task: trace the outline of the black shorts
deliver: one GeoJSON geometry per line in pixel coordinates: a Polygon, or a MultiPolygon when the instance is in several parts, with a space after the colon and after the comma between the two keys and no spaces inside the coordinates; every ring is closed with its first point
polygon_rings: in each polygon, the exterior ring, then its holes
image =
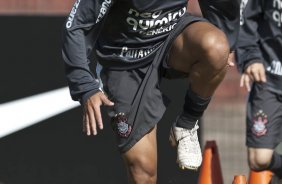
{"type": "Polygon", "coordinates": [[[252,86],[251,94],[250,93],[247,105],[247,132],[246,146],[254,148],[266,148],[273,149],[281,142],[282,134],[282,95],[269,91],[264,84],[256,83],[252,86]]]}
{"type": "Polygon", "coordinates": [[[162,117],[166,109],[169,100],[162,94],[159,88],[160,82],[165,73],[168,74],[176,74],[179,76],[185,76],[176,72],[167,71],[170,69],[166,66],[166,62],[171,45],[177,36],[190,24],[197,21],[206,21],[205,19],[185,14],[180,20],[180,21],[171,32],[165,41],[155,53],[152,62],[148,65],[140,68],[128,70],[111,70],[103,68],[100,75],[103,85],[103,89],[110,99],[115,103],[114,107],[108,109],[108,114],[111,118],[111,123],[117,138],[120,152],[125,152],[131,148],[136,143],[158,123],[162,117]]]}

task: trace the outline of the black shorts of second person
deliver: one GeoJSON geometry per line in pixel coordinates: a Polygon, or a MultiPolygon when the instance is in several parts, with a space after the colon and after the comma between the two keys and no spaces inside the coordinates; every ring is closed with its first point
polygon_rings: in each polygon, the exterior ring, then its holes
{"type": "Polygon", "coordinates": [[[246,146],[253,148],[261,148],[274,149],[282,140],[282,100],[281,95],[268,90],[265,84],[258,83],[254,83],[252,87],[251,93],[250,93],[247,105],[247,132],[246,146]]]}

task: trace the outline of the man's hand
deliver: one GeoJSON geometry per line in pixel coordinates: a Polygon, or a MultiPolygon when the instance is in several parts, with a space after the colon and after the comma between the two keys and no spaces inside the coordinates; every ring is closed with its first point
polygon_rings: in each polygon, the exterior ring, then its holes
{"type": "Polygon", "coordinates": [[[266,82],[265,68],[264,67],[262,63],[254,63],[250,65],[245,69],[245,70],[241,77],[240,82],[240,87],[246,87],[247,91],[250,91],[250,83],[253,82],[266,82]]]}
{"type": "Polygon", "coordinates": [[[101,112],[100,107],[101,105],[112,106],[114,105],[114,103],[110,101],[104,93],[100,92],[98,92],[89,98],[86,102],[84,106],[83,119],[83,131],[88,135],[97,135],[97,125],[102,131],[103,127],[103,124],[101,112]]]}

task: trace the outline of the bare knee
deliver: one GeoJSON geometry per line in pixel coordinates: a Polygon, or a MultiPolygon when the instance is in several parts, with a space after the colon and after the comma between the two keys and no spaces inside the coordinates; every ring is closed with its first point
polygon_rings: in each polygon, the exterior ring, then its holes
{"type": "Polygon", "coordinates": [[[200,56],[200,61],[203,62],[212,69],[216,71],[219,71],[223,69],[227,64],[227,62],[230,51],[229,45],[227,39],[225,35],[222,31],[215,29],[213,29],[203,34],[201,42],[201,49],[203,54],[201,55],[200,56]]]}
{"type": "Polygon", "coordinates": [[[157,153],[156,132],[156,127],[149,132],[139,141],[129,150],[123,154],[123,156],[127,169],[129,178],[129,182],[132,184],[156,184],[157,176],[157,153]]]}
{"type": "Polygon", "coordinates": [[[269,165],[271,161],[271,160],[263,158],[258,157],[252,160],[249,160],[249,164],[251,169],[259,171],[260,170],[262,170],[267,169],[267,168],[269,165]]]}
{"type": "MultiPolygon", "coordinates": [[[[196,70],[203,67],[207,70],[213,75],[224,68],[227,64],[227,62],[230,50],[228,42],[226,37],[224,33],[220,30],[211,24],[206,22],[196,22],[186,27],[182,33],[176,38],[172,46],[170,53],[169,61],[169,65],[175,69],[181,71],[188,73],[195,70],[196,66],[196,70]]],[[[201,69],[201,72],[207,72],[201,69]]]]}
{"type": "Polygon", "coordinates": [[[253,152],[249,152],[249,165],[252,170],[254,170],[258,171],[267,169],[270,163],[271,163],[272,155],[272,150],[267,150],[264,149],[260,150],[254,150],[253,152]]]}
{"type": "Polygon", "coordinates": [[[135,159],[131,161],[127,161],[127,164],[129,172],[133,181],[133,183],[141,184],[155,184],[157,179],[157,169],[156,165],[151,159],[141,155],[135,157],[135,159]]]}

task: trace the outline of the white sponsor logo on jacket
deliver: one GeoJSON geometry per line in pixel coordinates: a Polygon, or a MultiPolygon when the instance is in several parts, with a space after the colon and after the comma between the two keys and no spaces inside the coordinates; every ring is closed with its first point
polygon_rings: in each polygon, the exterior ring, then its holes
{"type": "Polygon", "coordinates": [[[70,13],[66,24],[66,28],[69,28],[67,29],[71,28],[74,18],[75,15],[77,11],[77,9],[79,5],[81,0],[77,0],[74,5],[70,13]]]}

